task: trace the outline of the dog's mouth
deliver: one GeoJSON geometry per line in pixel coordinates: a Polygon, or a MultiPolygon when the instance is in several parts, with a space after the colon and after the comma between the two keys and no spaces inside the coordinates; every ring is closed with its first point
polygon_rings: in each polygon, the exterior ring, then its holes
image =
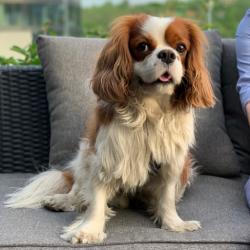
{"type": "Polygon", "coordinates": [[[155,81],[159,83],[159,82],[163,84],[173,83],[171,82],[173,82],[172,76],[170,75],[168,71],[167,71],[159,77],[159,78],[155,81]]]}
{"type": "Polygon", "coordinates": [[[151,85],[160,84],[165,85],[174,83],[173,80],[173,79],[169,72],[167,71],[165,72],[158,78],[155,81],[151,82],[147,82],[142,80],[142,78],[140,78],[141,85],[142,84],[151,85]]]}

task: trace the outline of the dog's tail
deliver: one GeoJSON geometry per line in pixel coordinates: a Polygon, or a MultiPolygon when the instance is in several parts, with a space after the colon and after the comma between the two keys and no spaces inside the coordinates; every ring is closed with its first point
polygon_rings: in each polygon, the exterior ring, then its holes
{"type": "Polygon", "coordinates": [[[30,179],[25,187],[19,189],[15,192],[6,196],[9,198],[4,202],[5,206],[12,208],[41,208],[41,203],[45,196],[56,194],[68,193],[72,186],[73,181],[73,177],[70,171],[49,170],[42,173],[30,179]]]}

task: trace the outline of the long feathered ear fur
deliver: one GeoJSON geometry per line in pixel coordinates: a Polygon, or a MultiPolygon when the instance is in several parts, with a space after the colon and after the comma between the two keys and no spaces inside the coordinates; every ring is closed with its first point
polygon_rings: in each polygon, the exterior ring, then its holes
{"type": "Polygon", "coordinates": [[[196,108],[200,108],[213,107],[215,103],[215,99],[212,87],[209,73],[205,65],[204,54],[205,45],[207,45],[207,41],[203,33],[198,26],[190,21],[184,20],[185,24],[187,29],[188,29],[190,42],[191,45],[190,50],[187,55],[186,63],[185,67],[186,67],[185,77],[183,79],[183,83],[176,88],[175,95],[174,105],[184,109],[191,106],[196,108]]]}
{"type": "Polygon", "coordinates": [[[110,39],[102,51],[98,60],[93,78],[92,79],[92,87],[95,94],[101,99],[107,102],[112,103],[124,104],[127,100],[129,95],[129,86],[133,73],[133,69],[132,58],[129,49],[129,38],[131,29],[133,28],[137,21],[141,19],[140,15],[135,16],[127,16],[121,17],[115,20],[112,26],[110,39]]]}

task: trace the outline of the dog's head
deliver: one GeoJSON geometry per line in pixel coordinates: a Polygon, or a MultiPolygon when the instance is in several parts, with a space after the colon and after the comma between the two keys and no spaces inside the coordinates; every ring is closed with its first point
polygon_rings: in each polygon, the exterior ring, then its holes
{"type": "Polygon", "coordinates": [[[118,18],[114,23],[111,30],[111,37],[101,53],[96,68],[92,81],[92,86],[94,91],[100,99],[112,103],[125,104],[130,96],[134,96],[134,84],[140,85],[140,89],[150,90],[158,94],[167,95],[171,96],[171,101],[172,105],[178,108],[197,107],[211,107],[214,103],[213,93],[208,72],[204,64],[204,45],[206,40],[202,32],[197,25],[188,20],[180,18],[162,18],[141,14],[142,15],[126,16],[118,18]]]}

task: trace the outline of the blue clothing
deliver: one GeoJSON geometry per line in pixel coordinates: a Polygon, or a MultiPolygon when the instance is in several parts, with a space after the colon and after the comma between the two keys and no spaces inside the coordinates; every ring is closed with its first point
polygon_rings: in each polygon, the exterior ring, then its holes
{"type": "Polygon", "coordinates": [[[249,209],[250,207],[250,177],[245,185],[245,192],[246,198],[248,205],[249,209]]]}
{"type": "Polygon", "coordinates": [[[239,79],[237,83],[237,90],[239,93],[242,106],[244,112],[246,113],[246,109],[245,108],[247,103],[250,102],[250,9],[248,9],[245,15],[241,21],[238,27],[236,34],[236,46],[237,62],[237,66],[239,74],[239,79]]]}
{"type": "MultiPolygon", "coordinates": [[[[239,93],[242,106],[243,110],[246,115],[246,105],[250,100],[250,9],[248,9],[245,15],[241,21],[238,27],[236,34],[236,44],[237,66],[239,75],[239,79],[237,83],[237,90],[239,93]]],[[[246,198],[249,208],[250,208],[250,177],[245,186],[245,190],[246,198]]]]}

